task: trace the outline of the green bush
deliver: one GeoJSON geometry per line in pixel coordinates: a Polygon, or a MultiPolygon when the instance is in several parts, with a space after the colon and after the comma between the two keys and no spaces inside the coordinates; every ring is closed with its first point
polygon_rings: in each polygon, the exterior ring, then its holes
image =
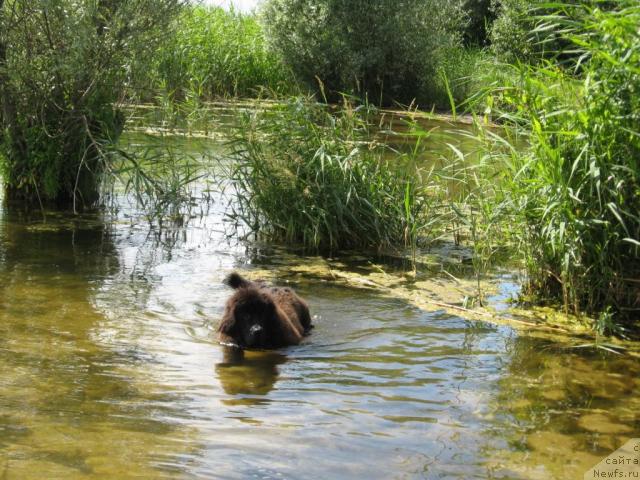
{"type": "Polygon", "coordinates": [[[371,110],[365,106],[353,108],[348,104],[334,113],[332,107],[305,99],[290,99],[282,109],[253,113],[245,118],[235,142],[235,161],[230,174],[236,193],[232,217],[250,230],[273,240],[327,250],[355,247],[372,248],[415,246],[426,206],[426,198],[419,193],[420,179],[413,169],[402,170],[385,160],[390,151],[373,141],[370,120],[371,110]]]}
{"type": "Polygon", "coordinates": [[[486,65],[492,58],[485,49],[469,47],[465,48],[459,47],[454,47],[444,56],[438,68],[438,77],[433,80],[437,90],[446,94],[450,89],[451,99],[459,106],[466,106],[466,100],[476,93],[484,87],[486,65]]]}
{"type": "Polygon", "coordinates": [[[214,7],[209,8],[199,6],[186,9],[174,25],[172,34],[158,54],[155,89],[159,86],[182,98],[188,93],[195,93],[206,99],[217,97],[243,97],[255,95],[259,89],[265,88],[279,92],[290,92],[295,89],[295,83],[291,81],[292,76],[278,56],[267,49],[262,28],[254,15],[247,15],[214,7]]]}
{"type": "Polygon", "coordinates": [[[529,147],[516,153],[510,158],[512,171],[511,184],[517,215],[522,221],[531,293],[540,300],[562,302],[569,311],[594,313],[607,312],[621,325],[638,318],[640,310],[640,91],[640,38],[640,7],[635,0],[619,0],[616,9],[603,10],[595,6],[564,6],[581,12],[572,19],[563,14],[553,16],[553,21],[580,53],[582,65],[578,78],[551,64],[521,67],[518,72],[519,83],[500,90],[511,107],[506,120],[512,120],[520,132],[528,132],[529,147]]]}
{"type": "Polygon", "coordinates": [[[320,82],[330,100],[339,99],[340,93],[351,93],[374,103],[389,104],[395,101],[408,104],[415,99],[424,108],[431,108],[434,104],[444,108],[449,105],[447,94],[438,81],[439,67],[444,57],[453,49],[459,46],[464,25],[464,14],[460,3],[441,0],[410,0],[400,3],[390,0],[363,1],[323,0],[267,0],[263,7],[262,14],[270,44],[290,66],[298,79],[310,88],[317,89],[320,82]]]}

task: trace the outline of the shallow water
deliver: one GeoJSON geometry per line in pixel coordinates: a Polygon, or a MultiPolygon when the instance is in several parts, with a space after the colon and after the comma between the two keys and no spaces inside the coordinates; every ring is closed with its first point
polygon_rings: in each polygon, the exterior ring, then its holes
{"type": "MultiPolygon", "coordinates": [[[[223,220],[224,202],[217,198],[184,225],[159,229],[134,208],[121,208],[118,213],[78,216],[29,214],[0,210],[0,479],[83,478],[354,478],[576,478],[628,439],[640,436],[640,361],[587,348],[567,348],[566,341],[523,333],[508,327],[467,320],[439,311],[430,312],[376,290],[348,287],[314,271],[318,259],[263,246],[237,244],[227,238],[223,220]],[[215,343],[213,330],[229,293],[220,280],[233,269],[248,273],[269,271],[283,284],[289,281],[310,303],[316,327],[303,344],[274,352],[247,352],[243,357],[215,343]]],[[[368,259],[345,259],[343,268],[366,278],[368,259]]],[[[201,150],[203,143],[186,145],[201,150]]]]}

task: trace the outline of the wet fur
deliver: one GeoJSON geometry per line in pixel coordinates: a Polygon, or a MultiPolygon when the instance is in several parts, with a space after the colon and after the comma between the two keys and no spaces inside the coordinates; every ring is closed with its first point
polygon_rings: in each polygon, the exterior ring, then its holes
{"type": "Polygon", "coordinates": [[[243,348],[277,348],[285,346],[298,344],[302,339],[313,328],[308,306],[292,289],[285,287],[271,287],[261,282],[253,282],[246,279],[234,272],[225,279],[224,283],[235,290],[234,294],[227,300],[223,316],[218,328],[219,337],[221,342],[234,345],[243,348]]]}

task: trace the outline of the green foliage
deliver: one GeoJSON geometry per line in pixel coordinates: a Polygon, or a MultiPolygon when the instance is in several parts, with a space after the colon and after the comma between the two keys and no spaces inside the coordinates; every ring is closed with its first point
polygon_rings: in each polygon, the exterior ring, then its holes
{"type": "MultiPolygon", "coordinates": [[[[544,59],[562,57],[566,59],[574,56],[564,50],[571,48],[571,43],[563,37],[563,28],[561,24],[555,21],[555,15],[569,16],[579,13],[580,9],[571,9],[557,10],[558,3],[554,3],[543,0],[492,0],[492,9],[496,18],[492,25],[490,36],[492,50],[499,60],[509,63],[513,63],[519,61],[527,63],[535,63],[544,59]]],[[[564,3],[567,7],[581,3],[581,0],[576,0],[564,3]]]]}
{"type": "Polygon", "coordinates": [[[463,0],[463,7],[467,17],[467,24],[464,30],[464,40],[466,45],[478,47],[486,45],[489,39],[489,34],[492,23],[495,17],[495,10],[491,8],[491,0],[463,0]]]}
{"type": "MultiPolygon", "coordinates": [[[[455,106],[465,106],[466,100],[482,88],[485,75],[486,65],[490,57],[485,49],[469,47],[465,48],[455,47],[450,50],[443,56],[438,68],[438,77],[432,80],[438,92],[444,92],[437,95],[439,96],[451,94],[450,103],[455,102],[450,110],[455,111],[455,106]]],[[[438,107],[443,108],[443,100],[439,100],[438,107]]]]}
{"type": "Polygon", "coordinates": [[[329,99],[336,100],[342,92],[357,95],[371,102],[389,104],[395,101],[408,104],[415,99],[424,108],[448,106],[448,99],[442,83],[438,82],[440,65],[447,54],[460,46],[460,32],[464,25],[464,15],[460,3],[441,0],[407,0],[400,2],[389,0],[364,1],[322,0],[266,0],[262,13],[270,44],[291,67],[296,76],[309,88],[323,88],[329,99]]]}
{"type": "Polygon", "coordinates": [[[238,197],[232,216],[251,230],[280,241],[328,250],[353,247],[376,248],[414,246],[423,227],[421,223],[427,210],[428,200],[422,189],[418,171],[393,168],[385,157],[391,152],[382,145],[372,142],[371,108],[364,106],[354,108],[346,101],[343,108],[334,112],[331,107],[300,98],[291,100],[279,111],[272,110],[248,115],[241,126],[234,147],[236,162],[229,173],[238,197]]]}
{"type": "Polygon", "coordinates": [[[161,28],[178,9],[180,0],[136,0],[125,2],[106,0],[90,1],[52,0],[46,1],[0,0],[0,95],[3,135],[0,146],[5,158],[3,176],[10,198],[30,202],[55,202],[61,205],[90,205],[96,201],[101,174],[109,167],[105,153],[115,141],[123,125],[123,118],[116,108],[125,87],[131,80],[134,59],[147,59],[158,41],[161,28]]]}
{"type": "Polygon", "coordinates": [[[173,26],[171,35],[158,54],[154,89],[161,88],[180,98],[195,95],[205,99],[230,96],[253,96],[261,87],[280,92],[289,92],[296,86],[292,84],[291,75],[278,56],[267,49],[262,28],[254,15],[247,15],[214,7],[197,6],[186,9],[173,26]]]}
{"type": "Polygon", "coordinates": [[[533,54],[534,42],[530,41],[529,34],[534,26],[534,19],[529,14],[532,0],[493,0],[493,8],[497,16],[492,26],[491,33],[491,47],[494,54],[501,60],[507,62],[513,62],[517,60],[528,60],[533,54]]]}
{"type": "Polygon", "coordinates": [[[510,186],[517,216],[521,220],[523,240],[526,246],[530,290],[542,301],[558,300],[574,312],[604,313],[609,324],[614,317],[620,326],[626,320],[637,319],[640,308],[640,187],[640,57],[640,6],[634,0],[620,0],[613,10],[609,2],[595,2],[595,6],[561,5],[564,11],[550,18],[580,52],[581,66],[577,77],[552,64],[519,67],[514,73],[518,81],[506,90],[502,85],[499,92],[510,107],[503,119],[519,131],[527,134],[528,148],[511,150],[508,163],[512,173],[510,186]]]}
{"type": "Polygon", "coordinates": [[[190,155],[183,149],[172,147],[170,141],[163,137],[145,137],[143,143],[136,143],[137,147],[130,146],[126,150],[118,149],[113,152],[111,188],[114,192],[117,182],[123,185],[125,194],[134,197],[138,206],[143,208],[149,221],[157,221],[161,223],[167,219],[177,222],[183,222],[193,208],[200,207],[207,201],[202,192],[196,185],[208,176],[209,159],[204,155],[197,157],[190,155]]]}

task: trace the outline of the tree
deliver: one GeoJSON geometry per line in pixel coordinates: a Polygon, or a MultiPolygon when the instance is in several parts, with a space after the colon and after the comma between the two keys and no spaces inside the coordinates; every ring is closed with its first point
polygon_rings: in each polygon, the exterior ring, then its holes
{"type": "Polygon", "coordinates": [[[100,177],[109,167],[109,151],[123,127],[123,117],[119,109],[127,88],[133,80],[131,73],[135,62],[145,61],[161,38],[163,29],[178,11],[183,0],[0,0],[0,100],[2,104],[0,150],[3,177],[8,199],[40,204],[50,202],[62,206],[90,206],[97,200],[100,177]]]}

